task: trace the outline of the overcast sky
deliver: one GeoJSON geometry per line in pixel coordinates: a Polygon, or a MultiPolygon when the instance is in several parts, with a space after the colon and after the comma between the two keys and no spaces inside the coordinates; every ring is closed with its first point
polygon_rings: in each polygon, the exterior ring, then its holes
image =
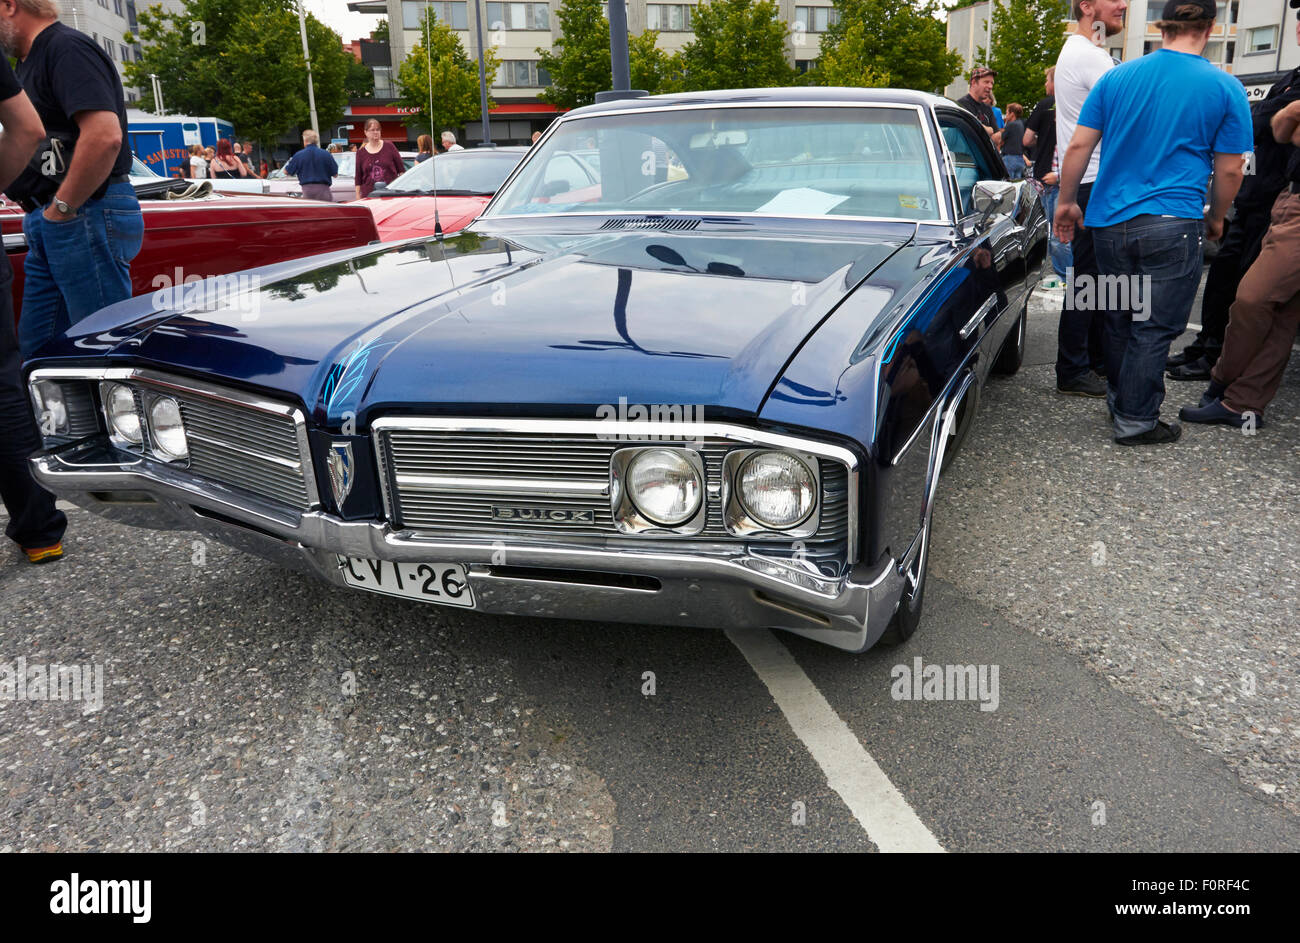
{"type": "Polygon", "coordinates": [[[380,21],[381,17],[360,14],[347,11],[348,0],[305,0],[306,10],[341,34],[344,43],[367,37],[380,21]]]}

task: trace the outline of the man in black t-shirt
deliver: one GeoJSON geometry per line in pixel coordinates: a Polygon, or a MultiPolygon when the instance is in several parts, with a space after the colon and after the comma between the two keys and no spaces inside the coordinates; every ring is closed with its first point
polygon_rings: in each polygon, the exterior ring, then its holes
{"type": "MultiPolygon", "coordinates": [[[[1045,69],[1045,97],[1039,101],[1026,121],[1024,143],[1026,147],[1033,148],[1032,176],[1043,185],[1043,206],[1049,220],[1053,218],[1059,189],[1059,173],[1056,167],[1056,117],[1054,76],[1055,66],[1045,69]]],[[[1053,228],[1049,227],[1049,247],[1053,269],[1062,280],[1066,278],[1067,270],[1072,264],[1072,249],[1070,244],[1058,241],[1053,228]]]]}
{"type": "MultiPolygon", "coordinates": [[[[9,514],[5,534],[20,545],[30,563],[43,563],[59,559],[63,555],[61,540],[67,525],[66,516],[56,508],[54,497],[35,482],[28,465],[28,457],[43,445],[29,394],[22,384],[20,355],[14,329],[12,294],[13,271],[6,255],[0,253],[0,496],[9,514]]],[[[28,163],[44,133],[40,119],[14,75],[5,56],[0,56],[0,177],[0,191],[5,191],[28,163]]],[[[42,410],[41,423],[54,432],[61,417],[54,403],[42,410]]],[[[0,25],[0,43],[5,37],[0,25]]]]}
{"type": "Polygon", "coordinates": [[[1001,132],[997,131],[996,121],[991,105],[993,89],[997,73],[991,69],[981,66],[974,69],[970,77],[968,93],[957,100],[957,104],[975,116],[990,136],[996,148],[1001,145],[1001,132]]]}
{"type": "Polygon", "coordinates": [[[27,211],[23,227],[28,247],[19,342],[24,357],[31,358],[43,345],[89,314],[132,295],[129,264],[140,249],[144,227],[139,205],[128,175],[131,163],[123,89],[115,65],[92,38],[59,22],[51,0],[5,0],[0,5],[0,47],[19,58],[17,76],[44,125],[46,136],[29,167],[7,190],[27,211]]]}

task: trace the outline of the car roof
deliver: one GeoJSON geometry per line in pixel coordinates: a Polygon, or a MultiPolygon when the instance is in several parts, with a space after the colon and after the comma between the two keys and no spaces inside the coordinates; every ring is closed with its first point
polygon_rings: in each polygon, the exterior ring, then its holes
{"type": "Polygon", "coordinates": [[[791,87],[705,91],[625,98],[581,107],[565,113],[560,120],[614,111],[625,111],[643,108],[659,108],[673,105],[786,103],[794,105],[803,103],[816,104],[831,102],[848,104],[877,103],[929,106],[952,103],[946,99],[936,95],[907,89],[832,87],[791,87]]]}

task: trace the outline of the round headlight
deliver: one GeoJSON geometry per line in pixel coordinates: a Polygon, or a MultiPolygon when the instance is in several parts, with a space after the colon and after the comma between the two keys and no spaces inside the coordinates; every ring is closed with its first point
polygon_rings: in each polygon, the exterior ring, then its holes
{"type": "Polygon", "coordinates": [[[105,407],[113,433],[122,439],[133,444],[141,444],[143,439],[140,415],[137,410],[134,395],[128,387],[120,384],[113,384],[105,388],[105,407]]]}
{"type": "Polygon", "coordinates": [[[640,512],[653,523],[667,527],[679,526],[692,519],[698,511],[702,500],[703,483],[694,465],[680,451],[669,449],[651,449],[638,454],[627,468],[627,487],[631,498],[640,512]]]}
{"type": "Polygon", "coordinates": [[[816,481],[814,475],[804,462],[792,455],[780,452],[761,452],[748,459],[741,468],[738,477],[740,496],[745,509],[754,520],[765,527],[777,530],[789,529],[803,522],[812,512],[816,503],[816,481]]]}
{"type": "Polygon", "coordinates": [[[64,433],[68,430],[68,417],[62,387],[54,382],[42,380],[34,383],[31,390],[37,420],[42,434],[49,435],[64,433]]]}
{"type": "Polygon", "coordinates": [[[188,446],[179,406],[176,400],[170,397],[157,397],[150,406],[149,413],[151,441],[155,451],[165,458],[171,460],[188,458],[188,446]]]}

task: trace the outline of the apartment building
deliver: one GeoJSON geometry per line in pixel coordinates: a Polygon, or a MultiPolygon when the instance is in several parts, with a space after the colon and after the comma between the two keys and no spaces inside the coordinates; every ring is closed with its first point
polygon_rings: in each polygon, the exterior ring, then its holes
{"type": "MultiPolygon", "coordinates": [[[[125,85],[124,64],[140,57],[139,45],[127,45],[124,38],[125,34],[136,30],[136,0],[60,0],[56,3],[61,21],[89,35],[101,46],[116,65],[125,85]]],[[[140,97],[138,90],[126,85],[125,96],[128,103],[137,101],[140,97]]]]}
{"type": "MultiPolygon", "coordinates": [[[[483,43],[492,47],[501,63],[491,93],[496,106],[491,113],[491,136],[495,143],[526,143],[534,130],[542,130],[554,117],[556,109],[539,101],[537,95],[550,84],[550,77],[538,64],[537,48],[549,48],[560,35],[559,2],[493,2],[482,0],[350,0],[348,10],[386,16],[389,22],[392,78],[412,47],[420,42],[420,21],[425,6],[456,31],[467,54],[477,59],[476,16],[481,16],[483,43]]],[[[788,59],[804,72],[818,56],[822,35],[837,14],[830,0],[778,0],[779,16],[792,27],[788,59]]],[[[667,3],[627,0],[628,31],[635,35],[649,28],[659,32],[657,46],[669,52],[679,51],[695,37],[690,25],[694,2],[667,3]]],[[[469,141],[482,140],[482,127],[477,122],[465,128],[469,141]]],[[[398,115],[375,115],[383,122],[398,115]]],[[[377,95],[381,76],[376,68],[377,95]]],[[[385,126],[385,136],[397,134],[385,126]]]]}
{"type": "MultiPolygon", "coordinates": [[[[1213,34],[1203,54],[1209,61],[1240,79],[1252,99],[1261,98],[1281,75],[1300,65],[1300,47],[1295,40],[1297,11],[1289,8],[1287,0],[1220,0],[1213,34]]],[[[955,99],[968,91],[966,77],[975,63],[975,50],[980,47],[988,48],[991,0],[985,0],[950,12],[947,21],[948,48],[962,53],[965,64],[964,73],[945,89],[945,95],[955,99]]],[[[1156,24],[1163,10],[1163,0],[1129,0],[1125,30],[1107,40],[1107,48],[1112,57],[1125,62],[1162,47],[1161,36],[1156,24]]],[[[1062,27],[1067,32],[1075,27],[1073,21],[1064,21],[1062,27]]]]}

